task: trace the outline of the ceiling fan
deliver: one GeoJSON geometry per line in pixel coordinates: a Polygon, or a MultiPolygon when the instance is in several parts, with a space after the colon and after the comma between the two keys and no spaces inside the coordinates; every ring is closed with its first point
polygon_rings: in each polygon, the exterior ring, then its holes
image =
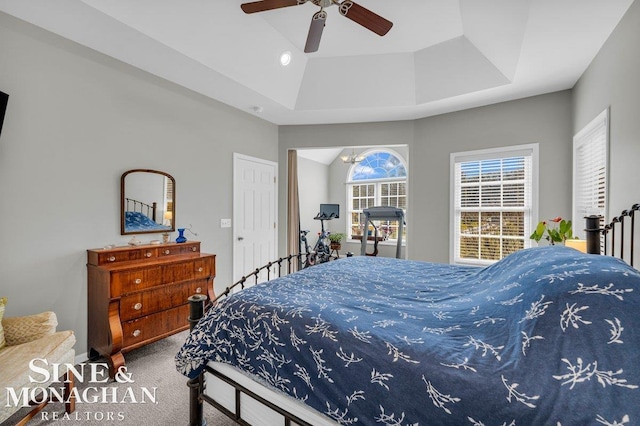
{"type": "Polygon", "coordinates": [[[244,12],[248,14],[281,8],[300,5],[305,3],[310,2],[320,7],[320,11],[316,12],[312,18],[308,34],[304,51],[306,53],[316,52],[318,50],[327,15],[323,8],[333,5],[338,5],[340,14],[383,37],[392,27],[393,23],[365,8],[349,0],[345,0],[341,2],[337,0],[261,0],[242,4],[241,7],[244,12]]]}

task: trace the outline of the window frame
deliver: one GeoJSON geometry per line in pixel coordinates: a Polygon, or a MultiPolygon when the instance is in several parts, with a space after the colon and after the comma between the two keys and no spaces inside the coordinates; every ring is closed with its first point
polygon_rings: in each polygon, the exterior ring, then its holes
{"type": "MultiPolygon", "coordinates": [[[[574,223],[578,223],[587,215],[596,215],[601,216],[600,221],[601,228],[607,223],[609,202],[609,176],[610,168],[609,163],[610,129],[609,108],[606,108],[573,136],[572,190],[572,217],[574,223]],[[579,165],[578,150],[586,145],[595,143],[594,138],[599,134],[603,136],[604,147],[595,147],[595,149],[600,149],[604,148],[604,156],[602,164],[604,167],[604,183],[602,189],[604,193],[604,208],[596,207],[592,205],[581,212],[582,209],[579,209],[577,200],[579,189],[579,185],[577,173],[578,168],[584,169],[584,165],[579,165]]],[[[583,227],[574,226],[574,235],[582,239],[586,238],[583,227]]],[[[592,199],[595,195],[591,193],[592,199]]],[[[594,170],[589,171],[593,174],[594,170]]],[[[600,191],[599,187],[596,191],[600,191]]]]}
{"type": "MultiPolygon", "coordinates": [[[[523,232],[524,248],[531,247],[529,236],[538,222],[538,209],[539,143],[525,144],[477,150],[450,153],[450,224],[449,247],[449,262],[453,264],[477,266],[486,266],[494,263],[498,260],[464,259],[459,257],[459,240],[456,225],[459,221],[459,216],[461,212],[457,210],[457,187],[456,164],[459,163],[488,160],[495,160],[505,158],[522,156],[530,157],[531,171],[531,182],[529,216],[528,221],[529,227],[525,226],[523,232]]],[[[511,209],[501,206],[495,211],[508,211],[511,209]]]]}
{"type": "MultiPolygon", "coordinates": [[[[351,216],[353,212],[353,185],[374,185],[374,205],[379,205],[382,196],[382,192],[381,188],[383,184],[394,183],[405,183],[405,215],[408,208],[409,197],[408,166],[403,156],[394,150],[386,147],[384,148],[376,148],[364,151],[360,155],[364,158],[379,152],[389,154],[397,158],[405,169],[406,174],[404,177],[378,178],[372,179],[352,180],[354,170],[360,163],[352,164],[349,168],[345,185],[347,213],[346,221],[346,228],[347,240],[351,242],[360,242],[360,240],[352,238],[352,220],[351,216]]],[[[379,244],[397,244],[397,239],[389,239],[381,242],[380,240],[379,244]]],[[[407,228],[405,223],[402,245],[406,245],[407,228]]]]}

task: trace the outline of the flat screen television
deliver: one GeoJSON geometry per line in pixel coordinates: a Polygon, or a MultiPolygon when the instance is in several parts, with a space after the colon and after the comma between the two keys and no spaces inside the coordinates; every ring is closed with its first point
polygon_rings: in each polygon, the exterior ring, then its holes
{"type": "Polygon", "coordinates": [[[1,136],[5,113],[8,101],[9,95],[5,93],[0,91],[0,134],[1,136]]]}

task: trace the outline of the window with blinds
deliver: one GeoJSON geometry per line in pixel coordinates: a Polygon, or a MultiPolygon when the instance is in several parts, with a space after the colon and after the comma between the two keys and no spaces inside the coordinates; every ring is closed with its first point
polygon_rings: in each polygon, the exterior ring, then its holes
{"type": "Polygon", "coordinates": [[[529,145],[494,150],[488,150],[451,154],[452,182],[452,206],[454,214],[452,238],[452,262],[485,265],[501,259],[507,255],[532,245],[529,238],[533,221],[534,173],[534,161],[537,156],[537,145],[529,145]]]}
{"type": "MultiPolygon", "coordinates": [[[[607,195],[608,129],[609,116],[607,108],[579,132],[574,136],[573,143],[573,217],[574,223],[579,223],[584,217],[592,215],[600,216],[601,228],[605,223],[606,218],[607,195]]],[[[585,238],[583,227],[575,226],[575,234],[580,238],[585,238]]]]}

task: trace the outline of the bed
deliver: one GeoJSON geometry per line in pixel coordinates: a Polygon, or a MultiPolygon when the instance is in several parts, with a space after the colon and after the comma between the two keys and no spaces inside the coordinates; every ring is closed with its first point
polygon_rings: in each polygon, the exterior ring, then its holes
{"type": "Polygon", "coordinates": [[[352,257],[318,265],[224,297],[197,322],[176,357],[176,368],[190,379],[192,408],[191,424],[202,424],[200,403],[209,402],[242,424],[361,425],[535,425],[637,424],[640,417],[640,315],[636,312],[640,302],[640,272],[618,258],[581,253],[559,245],[522,250],[485,269],[386,258],[352,257]],[[251,407],[256,400],[269,408],[267,414],[254,414],[251,407]],[[231,397],[217,393],[229,387],[231,397]]]}
{"type": "Polygon", "coordinates": [[[162,225],[156,222],[157,211],[157,207],[156,203],[149,204],[129,198],[125,198],[124,227],[127,233],[140,232],[145,232],[154,231],[159,232],[171,230],[171,226],[162,225]]]}

